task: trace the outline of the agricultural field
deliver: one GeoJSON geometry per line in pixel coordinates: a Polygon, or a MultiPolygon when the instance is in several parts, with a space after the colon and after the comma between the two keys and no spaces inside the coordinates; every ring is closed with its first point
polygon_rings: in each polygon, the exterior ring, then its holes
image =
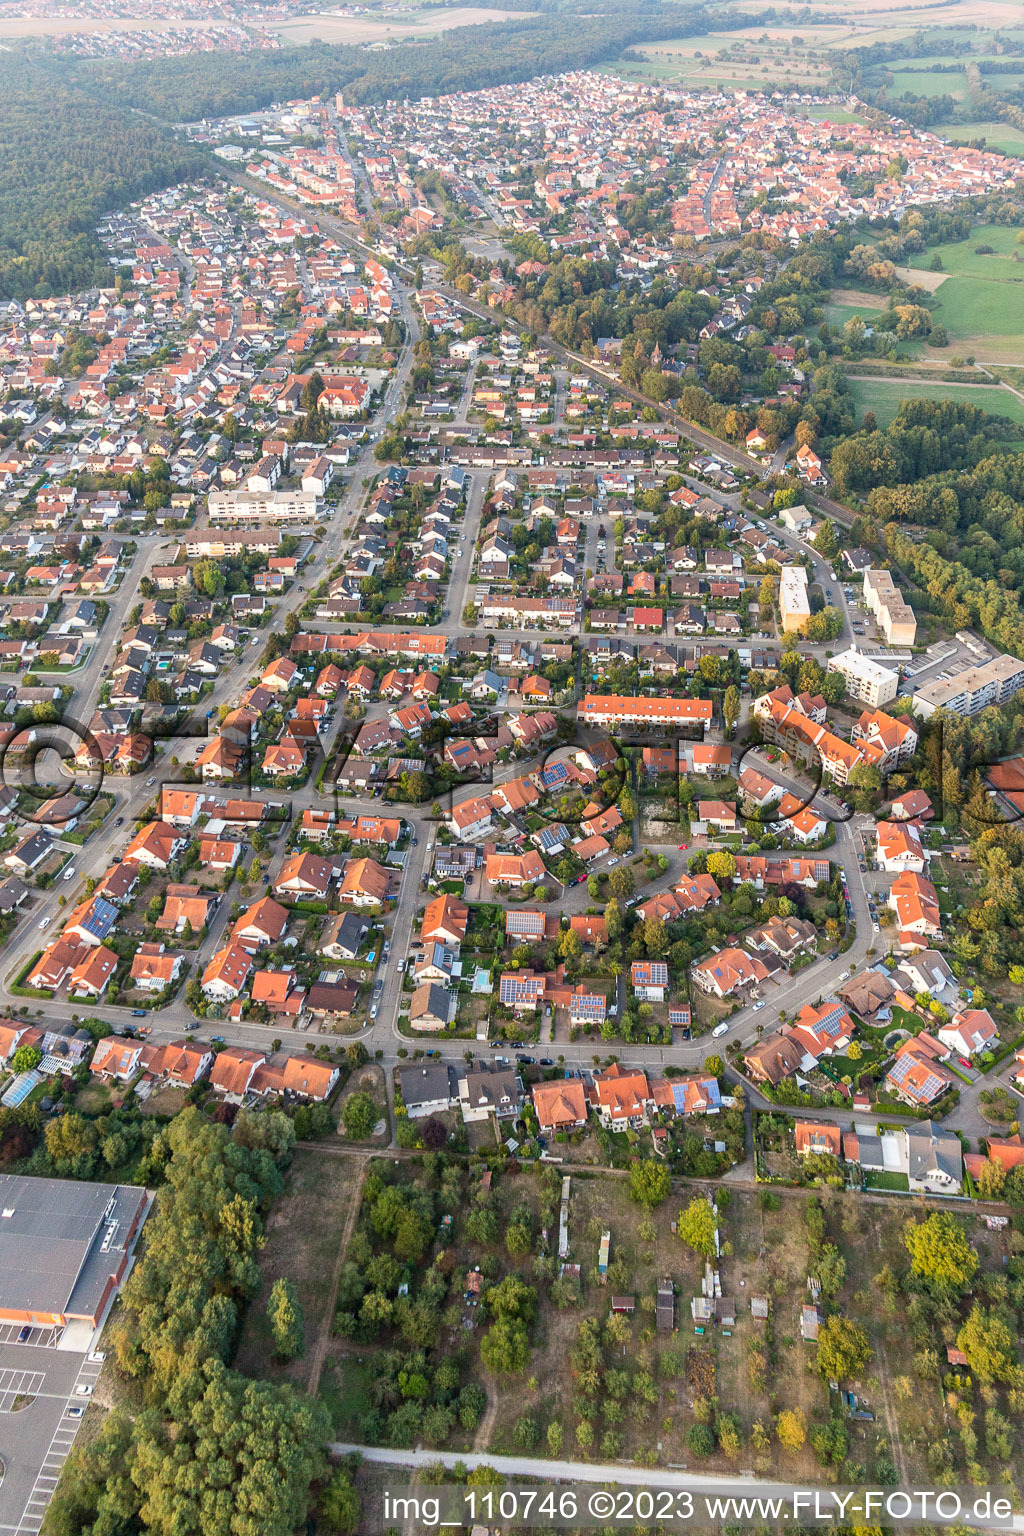
{"type": "MultiPolygon", "coordinates": [[[[942,1470],[951,1482],[964,1480],[968,1455],[992,1478],[1020,1452],[1020,1429],[999,1386],[986,1393],[984,1437],[948,1430],[945,1391],[955,1393],[961,1426],[974,1416],[969,1390],[945,1376],[945,1344],[969,1312],[972,1298],[924,1302],[910,1281],[904,1226],[929,1214],[925,1202],[820,1189],[814,1192],[717,1186],[721,1288],[736,1318],[696,1333],[689,1302],[700,1294],[705,1260],[672,1229],[677,1217],[701,1196],[697,1186],[679,1184],[649,1212],[632,1200],[627,1176],[572,1171],[568,1207],[569,1269],[561,1276],[550,1246],[559,1225],[562,1169],[476,1164],[431,1156],[371,1164],[353,1237],[342,1255],[344,1214],[332,1208],[321,1218],[322,1241],[341,1265],[337,1312],[320,1389],[337,1438],[367,1443],[440,1445],[453,1449],[694,1465],[724,1472],[737,1465],[813,1481],[897,1480],[907,1485],[942,1470]],[[854,1323],[860,1356],[841,1384],[857,1394],[864,1416],[853,1421],[818,1369],[816,1344],[802,1337],[802,1310],[809,1302],[808,1275],[821,1281],[820,1315],[854,1323]],[[657,1326],[655,1298],[665,1281],[674,1287],[674,1327],[657,1326]],[[751,1297],[767,1300],[767,1322],[752,1314],[751,1297]],[[607,1273],[597,1272],[604,1233],[609,1234],[607,1273]]],[[[974,1290],[994,1306],[1007,1286],[1008,1234],[986,1232],[980,1218],[957,1210],[981,1263],[974,1290]]],[[[299,1208],[287,1200],[280,1208],[284,1237],[299,1208]]]]}
{"type": "Polygon", "coordinates": [[[966,144],[984,139],[986,148],[1000,151],[1006,154],[1024,156],[1024,133],[1009,124],[998,120],[966,124],[937,124],[934,131],[955,144],[966,144]]]}
{"type": "Polygon", "coordinates": [[[939,381],[861,379],[854,376],[850,380],[859,418],[868,410],[873,411],[879,426],[883,427],[893,420],[903,400],[922,398],[950,400],[974,405],[995,415],[1005,416],[1016,422],[1024,424],[1024,400],[996,386],[947,384],[939,381]]]}
{"type": "Polygon", "coordinates": [[[486,22],[508,20],[508,13],[479,6],[465,6],[443,9],[423,6],[416,14],[389,14],[378,19],[372,15],[346,15],[331,11],[291,17],[273,26],[273,30],[283,41],[299,44],[322,42],[333,44],[351,44],[385,42],[408,37],[432,37],[443,31],[486,22]]]}

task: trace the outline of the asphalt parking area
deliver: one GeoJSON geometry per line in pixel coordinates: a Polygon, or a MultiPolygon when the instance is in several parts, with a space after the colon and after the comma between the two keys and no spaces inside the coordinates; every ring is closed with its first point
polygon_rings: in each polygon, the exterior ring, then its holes
{"type": "Polygon", "coordinates": [[[40,1530],[46,1509],[89,1402],[90,1391],[102,1370],[101,1362],[91,1361],[86,1353],[52,1347],[53,1330],[33,1329],[31,1337],[40,1341],[16,1343],[19,1330],[14,1330],[15,1342],[0,1339],[0,1452],[5,1470],[0,1489],[0,1532],[18,1536],[33,1536],[40,1530]]]}

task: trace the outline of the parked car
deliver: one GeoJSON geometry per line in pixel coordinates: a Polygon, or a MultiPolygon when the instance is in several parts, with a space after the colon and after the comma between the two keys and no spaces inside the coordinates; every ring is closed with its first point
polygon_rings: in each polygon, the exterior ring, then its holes
{"type": "Polygon", "coordinates": [[[726,1021],[722,1021],[711,1032],[713,1038],[718,1038],[725,1034],[728,1030],[729,1026],[726,1021]]]}
{"type": "Polygon", "coordinates": [[[51,921],[51,917],[47,916],[40,920],[38,927],[41,931],[45,930],[49,925],[51,921]]]}

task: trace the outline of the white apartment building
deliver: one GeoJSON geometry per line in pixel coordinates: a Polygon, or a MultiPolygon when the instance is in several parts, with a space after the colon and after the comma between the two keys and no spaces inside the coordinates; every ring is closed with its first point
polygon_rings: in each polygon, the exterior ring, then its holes
{"type": "Polygon", "coordinates": [[[798,631],[810,616],[807,571],[801,566],[788,566],[783,568],[780,580],[779,605],[784,633],[793,633],[798,631]]]}
{"type": "Polygon", "coordinates": [[[870,568],[864,573],[863,592],[866,604],[882,630],[887,644],[895,646],[913,646],[916,638],[916,620],[912,610],[903,598],[887,570],[870,568]]]}
{"type": "Polygon", "coordinates": [[[843,677],[849,695],[873,708],[879,708],[897,697],[899,682],[898,673],[852,647],[846,651],[828,660],[827,671],[839,673],[843,677]]]}
{"type": "Polygon", "coordinates": [[[1004,703],[1024,686],[1024,661],[1002,654],[979,666],[970,667],[946,679],[940,679],[922,686],[916,696],[918,711],[926,718],[939,709],[968,718],[987,707],[1004,703]]]}
{"type": "Polygon", "coordinates": [[[264,491],[245,488],[234,491],[216,491],[211,493],[208,500],[210,522],[225,525],[299,524],[310,527],[319,519],[320,499],[313,490],[283,491],[264,491]]]}

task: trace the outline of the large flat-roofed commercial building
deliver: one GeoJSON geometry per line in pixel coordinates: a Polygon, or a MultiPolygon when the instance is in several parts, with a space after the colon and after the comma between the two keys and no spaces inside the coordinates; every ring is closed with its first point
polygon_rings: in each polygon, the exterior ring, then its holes
{"type": "Polygon", "coordinates": [[[98,1324],[127,1271],[131,1248],[147,1213],[148,1191],[140,1187],[0,1174],[0,1320],[44,1326],[80,1321],[98,1324]]]}
{"type": "Polygon", "coordinates": [[[913,646],[916,638],[916,618],[886,569],[869,568],[864,574],[863,593],[866,605],[879,624],[887,644],[895,646],[913,646]]]}
{"type": "Polygon", "coordinates": [[[951,677],[924,684],[915,697],[919,713],[927,718],[939,708],[960,716],[970,717],[991,705],[1003,704],[1024,686],[1024,661],[1003,654],[979,666],[967,668],[951,677]]]}
{"type": "Polygon", "coordinates": [[[873,708],[878,708],[898,696],[899,673],[882,665],[874,659],[852,648],[828,660],[827,671],[841,674],[851,696],[873,708]]]}
{"type": "Polygon", "coordinates": [[[783,633],[798,632],[810,617],[810,609],[807,572],[802,566],[788,566],[783,568],[780,580],[779,602],[783,633]]]}

